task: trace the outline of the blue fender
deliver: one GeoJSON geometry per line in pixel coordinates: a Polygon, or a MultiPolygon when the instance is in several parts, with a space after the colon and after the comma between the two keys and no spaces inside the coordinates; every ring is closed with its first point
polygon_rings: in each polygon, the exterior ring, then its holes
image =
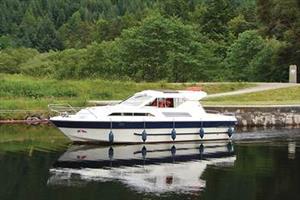
{"type": "Polygon", "coordinates": [[[112,131],[110,131],[108,136],[110,136],[108,138],[110,143],[113,143],[114,141],[114,136],[112,131]]]}
{"type": "Polygon", "coordinates": [[[142,135],[142,139],[144,143],[147,139],[147,134],[145,130],[143,130],[142,135]]]}
{"type": "Polygon", "coordinates": [[[176,130],[173,128],[171,132],[171,137],[173,141],[176,139],[176,130]]]}
{"type": "Polygon", "coordinates": [[[202,139],[204,136],[205,132],[203,128],[200,128],[199,133],[200,138],[202,139]]]}

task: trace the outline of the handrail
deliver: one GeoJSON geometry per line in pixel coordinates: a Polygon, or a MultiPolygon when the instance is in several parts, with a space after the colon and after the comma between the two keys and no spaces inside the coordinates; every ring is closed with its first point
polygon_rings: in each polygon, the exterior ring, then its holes
{"type": "Polygon", "coordinates": [[[76,108],[72,106],[71,105],[66,103],[67,104],[48,104],[48,109],[52,112],[58,113],[61,116],[66,117],[70,115],[68,114],[74,114],[80,110],[82,108],[78,108],[74,109],[76,108]]]}
{"type": "Polygon", "coordinates": [[[49,108],[50,110],[51,111],[59,113],[64,112],[69,112],[71,111],[76,113],[78,111],[74,109],[76,108],[74,107],[73,107],[69,104],[49,104],[48,106],[48,110],[49,108]]]}
{"type": "MultiPolygon", "coordinates": [[[[57,113],[62,116],[67,116],[71,113],[75,113],[74,114],[78,112],[79,110],[84,108],[85,107],[74,107],[69,104],[65,103],[67,104],[50,104],[48,105],[48,109],[50,109],[50,111],[57,113]]],[[[88,108],[86,108],[84,109],[88,111],[88,113],[92,115],[96,118],[98,117],[88,108]]]]}

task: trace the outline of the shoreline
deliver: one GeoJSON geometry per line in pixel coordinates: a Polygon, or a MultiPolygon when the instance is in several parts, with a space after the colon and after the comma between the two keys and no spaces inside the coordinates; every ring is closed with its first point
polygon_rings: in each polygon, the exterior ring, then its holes
{"type": "Polygon", "coordinates": [[[300,105],[207,105],[203,107],[207,110],[211,110],[209,109],[215,110],[221,113],[227,113],[225,112],[234,113],[238,121],[238,127],[269,127],[276,126],[280,127],[289,126],[300,126],[300,105]]]}
{"type": "MultiPolygon", "coordinates": [[[[212,110],[221,113],[234,113],[238,121],[237,127],[269,127],[300,126],[300,104],[295,105],[203,105],[204,109],[208,111],[212,110]]],[[[9,118],[0,120],[0,124],[29,124],[34,125],[44,123],[42,124],[48,123],[49,116],[51,115],[50,111],[46,111],[42,113],[26,112],[22,114],[19,113],[19,117],[22,116],[22,119],[18,118],[18,119],[9,118]]],[[[100,101],[95,105],[102,105],[112,103],[116,103],[116,101],[100,101]]]]}

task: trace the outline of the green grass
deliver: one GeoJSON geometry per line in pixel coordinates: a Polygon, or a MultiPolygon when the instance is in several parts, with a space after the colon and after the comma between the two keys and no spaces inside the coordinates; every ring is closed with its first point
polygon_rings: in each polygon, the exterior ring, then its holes
{"type": "Polygon", "coordinates": [[[228,105],[269,105],[276,104],[274,105],[287,104],[300,104],[300,86],[296,86],[292,87],[265,91],[248,94],[237,95],[231,96],[226,96],[222,97],[210,98],[204,101],[203,100],[204,105],[213,105],[217,104],[228,105]]]}
{"type": "MultiPolygon", "coordinates": [[[[0,110],[31,110],[27,112],[5,113],[0,113],[0,119],[23,119],[27,116],[31,116],[36,114],[48,116],[49,112],[46,105],[53,103],[68,103],[74,106],[81,107],[86,106],[89,100],[120,100],[126,98],[139,91],[150,89],[185,89],[191,86],[199,86],[209,94],[227,92],[254,86],[256,84],[246,83],[184,83],[168,83],[164,82],[146,83],[144,82],[138,83],[130,81],[113,81],[97,79],[95,80],[64,80],[42,79],[19,75],[14,75],[0,74],[0,110]]],[[[226,105],[230,105],[235,104],[240,105],[253,104],[257,105],[262,104],[300,104],[300,87],[287,88],[247,94],[231,96],[211,98],[203,101],[203,105],[213,105],[217,104],[226,105]]]]}
{"type": "MultiPolygon", "coordinates": [[[[15,110],[19,109],[26,110],[39,110],[46,115],[47,114],[47,105],[51,103],[69,103],[74,106],[86,106],[88,100],[119,100],[124,99],[139,91],[150,89],[185,89],[190,86],[199,86],[209,94],[232,91],[253,86],[255,84],[243,83],[210,84],[198,83],[175,83],[177,84],[163,82],[147,83],[144,82],[138,83],[130,81],[113,81],[97,79],[95,80],[63,80],[41,79],[20,75],[14,75],[0,74],[0,110],[15,110]]],[[[11,114],[0,114],[0,118],[10,118],[19,119],[24,117],[24,113],[18,114],[15,113],[11,114]]],[[[29,115],[32,113],[25,113],[25,115],[29,115]]]]}

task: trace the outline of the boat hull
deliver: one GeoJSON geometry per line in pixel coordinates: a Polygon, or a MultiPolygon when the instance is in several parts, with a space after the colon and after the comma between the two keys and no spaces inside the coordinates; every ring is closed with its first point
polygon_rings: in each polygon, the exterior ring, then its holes
{"type": "Polygon", "coordinates": [[[171,142],[193,141],[204,140],[226,140],[230,138],[227,132],[229,128],[226,127],[222,128],[204,128],[204,135],[202,139],[199,133],[199,129],[191,128],[175,129],[176,133],[175,139],[173,140],[171,132],[172,132],[172,129],[113,129],[93,129],[63,128],[59,128],[68,138],[74,142],[84,142],[93,143],[102,142],[125,143],[148,143],[171,142]],[[109,135],[111,131],[113,135],[113,141],[110,141],[109,135]],[[143,142],[143,131],[145,130],[146,134],[146,138],[143,142]]]}
{"type": "Polygon", "coordinates": [[[221,121],[199,122],[195,121],[173,122],[101,122],[64,121],[56,121],[52,120],[52,123],[58,127],[68,138],[74,142],[83,143],[148,143],[171,142],[196,141],[209,140],[228,140],[233,132],[229,133],[229,130],[233,131],[235,123],[234,121],[220,122],[221,121]]]}

